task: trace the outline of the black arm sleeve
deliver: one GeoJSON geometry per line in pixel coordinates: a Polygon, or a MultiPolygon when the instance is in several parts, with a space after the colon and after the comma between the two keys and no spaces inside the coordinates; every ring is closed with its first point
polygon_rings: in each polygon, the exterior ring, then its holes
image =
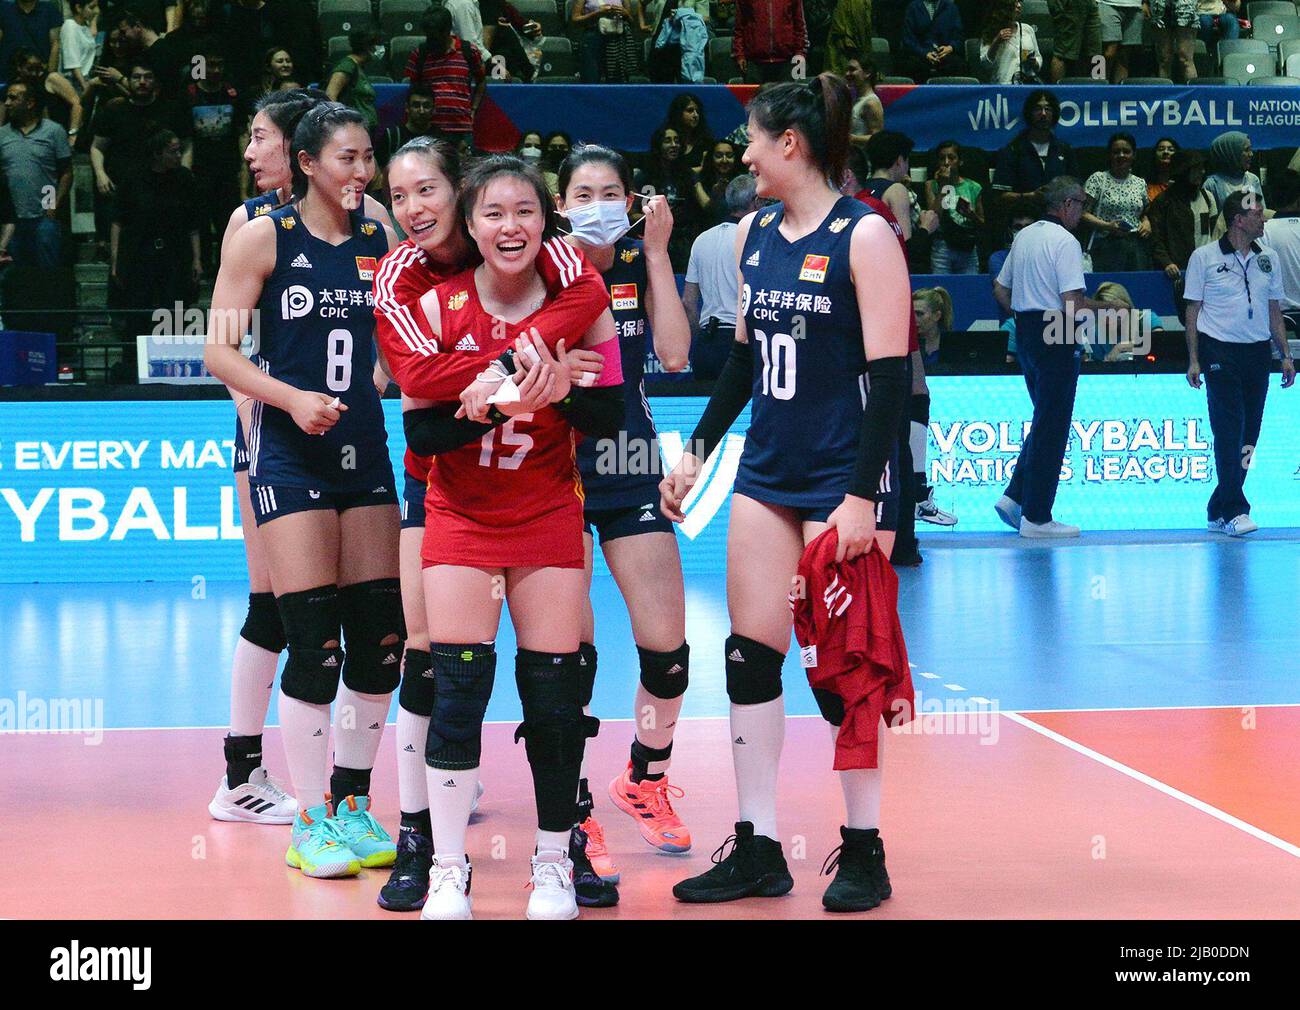
{"type": "Polygon", "coordinates": [[[403,427],[408,446],[416,455],[427,456],[445,453],[477,440],[500,423],[482,423],[463,418],[454,418],[454,406],[409,409],[403,412],[403,427]]]}
{"type": "Polygon", "coordinates": [[[906,371],[907,358],[903,356],[876,359],[867,363],[870,385],[863,415],[856,467],[849,488],[849,493],[862,498],[875,500],[879,497],[881,478],[893,454],[903,413],[908,404],[911,390],[906,371]]]}
{"type": "Polygon", "coordinates": [[[557,410],[572,426],[585,435],[595,438],[614,438],[621,429],[624,417],[624,394],[622,386],[597,388],[586,388],[572,387],[568,396],[563,400],[555,404],[557,410]]]}
{"type": "Polygon", "coordinates": [[[702,461],[707,459],[725,435],[751,397],[753,385],[753,352],[751,343],[734,341],[728,358],[715,382],[713,392],[691,438],[691,444],[685,450],[698,456],[702,461]]]}

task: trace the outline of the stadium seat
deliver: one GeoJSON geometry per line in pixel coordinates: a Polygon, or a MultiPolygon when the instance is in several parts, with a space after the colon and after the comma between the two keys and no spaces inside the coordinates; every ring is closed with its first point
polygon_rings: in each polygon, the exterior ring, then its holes
{"type": "Polygon", "coordinates": [[[1247,17],[1254,23],[1262,14],[1278,14],[1296,16],[1296,5],[1288,0],[1251,0],[1247,5],[1247,17]]]}
{"type": "Polygon", "coordinates": [[[1300,56],[1300,40],[1284,40],[1279,46],[1279,72],[1296,76],[1288,71],[1287,66],[1293,57],[1300,56]]]}
{"type": "Polygon", "coordinates": [[[411,52],[425,42],[425,38],[419,34],[414,36],[398,36],[391,39],[388,45],[389,66],[395,79],[399,81],[404,81],[406,68],[411,52]]]}
{"type": "Polygon", "coordinates": [[[393,78],[387,75],[368,75],[369,79],[372,84],[394,84],[395,82],[393,78]]]}
{"type": "Polygon", "coordinates": [[[1126,78],[1122,83],[1128,85],[1156,85],[1171,86],[1173,83],[1171,79],[1162,77],[1131,77],[1126,78]]]}
{"type": "Polygon", "coordinates": [[[379,30],[383,38],[389,38],[422,34],[421,21],[424,14],[432,6],[429,0],[379,0],[379,30]]]}
{"type": "Polygon", "coordinates": [[[1187,82],[1189,85],[1202,86],[1214,86],[1227,85],[1238,86],[1241,82],[1235,78],[1218,76],[1207,76],[1198,76],[1197,78],[1187,82]]]}
{"type": "Polygon", "coordinates": [[[1223,76],[1236,78],[1243,83],[1255,77],[1272,76],[1275,68],[1274,61],[1268,53],[1232,53],[1222,59],[1223,76]]]}
{"type": "Polygon", "coordinates": [[[1221,39],[1218,43],[1217,50],[1220,60],[1224,59],[1229,55],[1235,53],[1261,53],[1268,52],[1269,48],[1268,43],[1264,40],[1239,38],[1234,40],[1221,39]]]}
{"type": "Polygon", "coordinates": [[[567,78],[571,80],[577,80],[577,66],[573,51],[572,42],[566,37],[544,37],[540,42],[542,53],[541,64],[538,68],[539,76],[544,75],[549,79],[567,78]]]}
{"type": "Polygon", "coordinates": [[[329,37],[327,44],[327,68],[332,68],[340,60],[349,54],[350,48],[349,38],[345,35],[329,37]]]}
{"type": "Polygon", "coordinates": [[[1281,42],[1300,39],[1300,19],[1294,10],[1288,15],[1269,13],[1262,14],[1258,19],[1252,19],[1254,40],[1266,42],[1271,52],[1276,54],[1281,42]]]}
{"type": "Polygon", "coordinates": [[[935,76],[930,78],[928,83],[935,85],[977,85],[981,82],[975,77],[963,76],[935,76]]]}
{"type": "Polygon", "coordinates": [[[514,6],[525,20],[537,21],[542,27],[544,36],[560,36],[565,34],[565,16],[554,0],[519,0],[514,6]]]}
{"type": "Polygon", "coordinates": [[[1205,42],[1199,38],[1195,38],[1193,45],[1194,64],[1198,75],[1213,75],[1217,72],[1218,66],[1216,55],[1209,52],[1205,42]]]}
{"type": "Polygon", "coordinates": [[[871,57],[875,64],[877,72],[882,76],[890,73],[892,69],[892,57],[890,44],[887,39],[879,37],[873,37],[871,41],[871,57]]]}
{"type": "Polygon", "coordinates": [[[989,83],[989,75],[986,69],[980,63],[980,50],[981,40],[977,38],[965,39],[965,58],[967,67],[976,74],[980,83],[989,83]]]}
{"type": "Polygon", "coordinates": [[[1096,78],[1089,76],[1083,77],[1062,77],[1058,83],[1060,85],[1070,85],[1074,86],[1092,84],[1104,84],[1108,82],[1103,78],[1096,78]]]}
{"type": "Polygon", "coordinates": [[[1023,22],[1032,26],[1035,30],[1036,35],[1043,35],[1052,36],[1054,32],[1054,24],[1046,0],[1024,0],[1021,12],[1021,17],[1023,22]]]}
{"type": "Polygon", "coordinates": [[[1300,85],[1300,78],[1288,76],[1260,76],[1262,77],[1251,78],[1247,83],[1251,85],[1278,86],[1295,86],[1300,85]]]}
{"type": "Polygon", "coordinates": [[[707,71],[708,75],[720,80],[742,75],[732,56],[732,39],[728,37],[716,37],[709,40],[707,52],[707,71]]]}
{"type": "Polygon", "coordinates": [[[879,83],[883,85],[914,85],[916,82],[911,77],[905,76],[883,76],[879,78],[879,83]]]}
{"type": "Polygon", "coordinates": [[[369,0],[320,0],[318,16],[321,37],[328,38],[341,35],[345,36],[354,30],[372,27],[374,23],[369,0]]]}

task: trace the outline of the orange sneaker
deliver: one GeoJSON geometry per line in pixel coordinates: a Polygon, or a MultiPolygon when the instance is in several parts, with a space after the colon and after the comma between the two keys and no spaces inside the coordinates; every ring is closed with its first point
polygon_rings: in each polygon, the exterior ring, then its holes
{"type": "Polygon", "coordinates": [[[691,837],[689,831],[674,812],[670,797],[684,797],[684,790],[669,784],[666,776],[656,781],[646,780],[638,784],[630,780],[631,765],[630,761],[623,774],[611,782],[608,793],[615,805],[635,820],[644,839],[653,846],[665,852],[682,853],[691,849],[691,837]]]}
{"type": "Polygon", "coordinates": [[[579,827],[587,835],[586,854],[596,874],[608,883],[617,884],[620,880],[620,872],[610,856],[604,840],[603,828],[593,816],[589,816],[579,827]]]}

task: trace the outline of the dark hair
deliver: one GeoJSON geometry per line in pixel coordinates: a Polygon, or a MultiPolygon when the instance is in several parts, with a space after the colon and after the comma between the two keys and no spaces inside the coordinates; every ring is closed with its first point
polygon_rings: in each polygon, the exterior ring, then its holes
{"type": "Polygon", "coordinates": [[[470,244],[475,245],[469,235],[468,224],[479,198],[490,183],[503,176],[521,179],[532,187],[538,199],[544,219],[543,241],[561,234],[557,225],[557,214],[553,199],[541,173],[518,157],[510,154],[492,154],[479,159],[470,165],[464,176],[457,202],[457,208],[461,221],[463,231],[470,244]]]}
{"type": "Polygon", "coordinates": [[[1021,118],[1027,125],[1030,117],[1030,110],[1045,97],[1049,102],[1053,113],[1052,126],[1055,127],[1060,117],[1060,101],[1052,91],[1040,88],[1030,92],[1027,96],[1022,106],[1021,118]]]}
{"type": "Polygon", "coordinates": [[[611,149],[597,144],[583,143],[572,149],[559,167],[558,176],[558,192],[567,199],[567,189],[573,173],[582,165],[596,163],[605,164],[614,169],[627,194],[632,192],[632,180],[629,167],[622,155],[611,149]]]}
{"type": "Polygon", "coordinates": [[[1272,202],[1275,207],[1282,209],[1288,208],[1300,200],[1300,174],[1291,169],[1287,169],[1282,172],[1270,175],[1272,202]]]}
{"type": "Polygon", "coordinates": [[[706,192],[710,192],[715,184],[721,183],[725,184],[740,174],[743,170],[740,160],[741,155],[736,144],[726,138],[722,138],[713,141],[704,154],[700,170],[700,182],[706,192]],[[734,164],[731,175],[724,179],[719,177],[713,163],[713,154],[717,147],[724,144],[732,148],[734,164]]]}
{"type": "Polygon", "coordinates": [[[144,27],[143,21],[133,13],[128,12],[123,12],[117,19],[115,24],[118,29],[124,27],[133,29],[144,27]]]}
{"type": "Polygon", "coordinates": [[[557,138],[563,139],[571,152],[573,145],[572,139],[565,131],[552,131],[544,136],[542,140],[542,153],[541,157],[542,163],[554,171],[558,172],[559,164],[555,162],[549,150],[551,142],[557,138]]]}
{"type": "Polygon", "coordinates": [[[254,115],[262,111],[285,139],[291,142],[297,126],[303,115],[322,102],[329,101],[327,94],[318,89],[308,88],[283,91],[275,91],[266,93],[257,100],[254,106],[254,115]]]}
{"type": "Polygon", "coordinates": [[[405,102],[408,106],[411,99],[415,97],[425,98],[432,102],[436,102],[434,94],[432,90],[428,85],[422,84],[415,84],[410,86],[405,102]]]}
{"type": "Polygon", "coordinates": [[[851,174],[858,189],[862,189],[870,174],[870,166],[866,151],[862,145],[856,144],[850,146],[846,162],[847,171],[851,174]]]}
{"type": "Polygon", "coordinates": [[[1116,132],[1109,137],[1106,145],[1108,153],[1116,142],[1127,142],[1136,154],[1137,149],[1137,144],[1133,135],[1126,132],[1116,132]]]}
{"type": "Polygon", "coordinates": [[[292,194],[295,201],[302,199],[308,191],[309,179],[299,163],[299,154],[305,152],[309,157],[317,158],[337,130],[349,125],[355,125],[367,132],[366,119],[357,111],[340,103],[327,101],[316,104],[303,115],[295,128],[290,148],[289,157],[292,174],[292,194]]]}
{"type": "Polygon", "coordinates": [[[145,153],[151,159],[161,155],[172,142],[179,139],[176,133],[166,128],[157,131],[149,136],[145,143],[145,153]]]}
{"type": "Polygon", "coordinates": [[[7,96],[11,88],[16,85],[24,88],[26,93],[26,100],[34,106],[37,111],[43,111],[45,103],[43,89],[38,90],[26,81],[18,78],[11,78],[5,86],[3,93],[7,96]]]}
{"type": "Polygon", "coordinates": [[[962,148],[958,141],[951,139],[946,139],[933,146],[933,153],[936,154],[944,148],[952,148],[956,150],[960,162],[962,155],[962,148]]]}
{"type": "Polygon", "coordinates": [[[1000,31],[1015,24],[1015,9],[1016,0],[993,0],[982,26],[979,37],[983,43],[990,46],[1000,31]]]}
{"type": "Polygon", "coordinates": [[[843,59],[845,63],[856,60],[859,64],[867,80],[868,85],[874,90],[879,80],[879,70],[872,56],[858,49],[851,48],[843,52],[843,59]]]}
{"type": "Polygon", "coordinates": [[[1225,226],[1231,229],[1237,216],[1247,213],[1255,207],[1260,201],[1258,194],[1248,190],[1236,190],[1229,194],[1225,200],[1222,211],[1225,226]]]}
{"type": "Polygon", "coordinates": [[[1168,143],[1173,145],[1175,154],[1182,150],[1181,146],[1175,138],[1166,136],[1158,139],[1152,146],[1152,151],[1162,143],[1168,143]]]}
{"type": "Polygon", "coordinates": [[[357,54],[369,52],[377,45],[380,39],[379,33],[370,27],[353,29],[348,35],[350,54],[357,54]]]}
{"type": "Polygon", "coordinates": [[[915,143],[908,137],[900,132],[887,130],[875,133],[867,140],[866,151],[872,171],[878,171],[892,167],[899,158],[909,158],[915,143]]]}
{"type": "Polygon", "coordinates": [[[689,135],[693,147],[710,146],[713,138],[708,126],[703,103],[696,95],[686,92],[675,96],[669,106],[663,125],[672,127],[685,134],[686,128],[680,119],[689,105],[694,104],[699,111],[699,123],[689,135]]]}
{"type": "Polygon", "coordinates": [[[1190,186],[1190,177],[1198,169],[1204,172],[1206,167],[1205,158],[1201,152],[1194,150],[1179,150],[1174,155],[1169,169],[1170,188],[1174,189],[1189,199],[1195,195],[1190,186]]]}
{"type": "Polygon", "coordinates": [[[395,151],[389,162],[390,166],[399,158],[409,155],[417,156],[429,161],[436,162],[438,169],[448,180],[454,190],[458,188],[461,182],[463,170],[458,146],[441,139],[423,135],[410,139],[395,151]]]}
{"type": "Polygon", "coordinates": [[[1039,212],[1033,199],[1018,198],[1010,202],[1006,215],[1007,224],[1009,229],[1010,222],[1018,218],[1028,218],[1032,221],[1038,219],[1039,212]]]}
{"type": "Polygon", "coordinates": [[[425,13],[421,19],[421,29],[425,37],[425,44],[430,46],[436,41],[444,39],[452,32],[452,19],[450,13],[442,6],[431,6],[425,13]]]}
{"type": "Polygon", "coordinates": [[[36,51],[29,47],[19,47],[13,53],[10,60],[9,73],[10,80],[18,76],[17,69],[24,63],[34,58],[41,61],[48,74],[48,65],[46,61],[41,59],[40,55],[36,51]]]}
{"type": "Polygon", "coordinates": [[[750,117],[766,133],[775,136],[792,129],[802,135],[808,145],[811,160],[828,179],[839,180],[842,176],[848,153],[851,116],[851,97],[847,82],[832,73],[821,73],[806,83],[792,82],[773,85],[762,88],[749,106],[750,117]]]}
{"type": "MultiPolygon", "coordinates": [[[[264,71],[270,72],[270,65],[272,57],[277,53],[283,51],[289,55],[292,63],[292,58],[293,54],[286,46],[280,45],[275,45],[265,51],[262,64],[264,71]]],[[[295,63],[295,70],[297,69],[295,63]]]]}

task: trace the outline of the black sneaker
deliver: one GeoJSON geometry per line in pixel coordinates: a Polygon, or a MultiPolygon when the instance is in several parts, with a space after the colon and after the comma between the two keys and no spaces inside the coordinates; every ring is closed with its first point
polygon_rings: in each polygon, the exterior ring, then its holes
{"type": "Polygon", "coordinates": [[[713,854],[714,867],[702,874],[674,885],[673,894],[679,900],[690,903],[718,903],[751,896],[778,897],[787,894],[794,886],[779,842],[764,836],[756,836],[751,822],[736,822],[734,835],[729,837],[713,854]],[[734,848],[723,858],[727,846],[734,842],[734,848]]]}
{"type": "Polygon", "coordinates": [[[822,904],[829,912],[860,912],[875,908],[893,893],[885,867],[883,846],[877,829],[853,829],[841,827],[842,844],[829,855],[822,869],[823,875],[837,869],[836,876],[823,895],[822,904]]]}
{"type": "Polygon", "coordinates": [[[573,864],[573,880],[577,904],[582,907],[595,908],[604,908],[616,906],[619,900],[619,893],[615,884],[603,880],[595,871],[586,854],[587,835],[580,827],[574,826],[571,833],[569,848],[569,857],[573,864]]]}
{"type": "Polygon", "coordinates": [[[377,901],[382,908],[394,911],[418,911],[424,906],[428,890],[430,870],[433,862],[433,849],[431,840],[426,836],[414,831],[402,831],[399,835],[395,862],[388,881],[380,890],[377,901]]]}

